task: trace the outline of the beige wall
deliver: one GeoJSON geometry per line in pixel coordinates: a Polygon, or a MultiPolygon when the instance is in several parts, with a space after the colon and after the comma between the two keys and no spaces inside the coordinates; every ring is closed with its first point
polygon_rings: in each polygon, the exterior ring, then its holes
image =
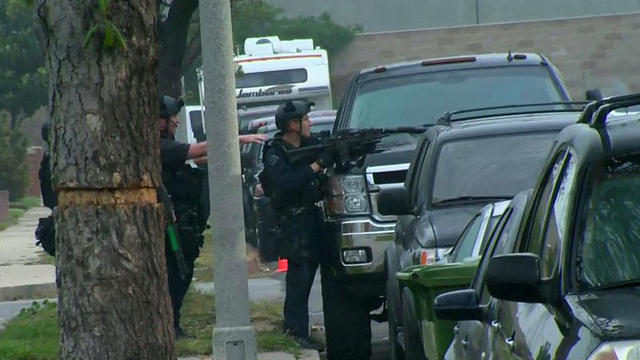
{"type": "Polygon", "coordinates": [[[632,14],[487,25],[367,34],[357,35],[347,48],[335,56],[330,56],[334,98],[336,108],[344,92],[344,88],[356,70],[400,61],[467,54],[499,52],[539,52],[551,60],[561,72],[574,100],[583,100],[586,89],[600,88],[604,96],[640,91],[640,13],[632,14]]]}

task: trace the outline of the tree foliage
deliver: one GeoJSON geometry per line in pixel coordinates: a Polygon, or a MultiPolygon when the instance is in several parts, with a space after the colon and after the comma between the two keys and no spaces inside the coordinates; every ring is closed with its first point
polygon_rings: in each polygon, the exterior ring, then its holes
{"type": "Polygon", "coordinates": [[[37,38],[36,25],[33,15],[33,9],[23,0],[0,0],[0,110],[7,110],[11,116],[11,124],[14,128],[23,118],[29,116],[37,109],[46,104],[48,91],[47,84],[47,75],[44,66],[44,56],[37,38]]]}
{"type": "Polygon", "coordinates": [[[29,179],[28,168],[26,161],[26,156],[27,140],[19,131],[17,127],[11,128],[8,116],[3,116],[0,112],[0,190],[9,190],[10,200],[15,200],[24,196],[27,188],[29,179]]]}
{"type": "Polygon", "coordinates": [[[329,54],[335,54],[344,48],[351,40],[354,34],[362,30],[361,26],[355,25],[346,27],[334,23],[329,14],[325,12],[318,16],[314,16],[287,18],[283,14],[283,10],[272,6],[261,0],[236,0],[232,11],[234,43],[241,48],[246,38],[272,35],[276,35],[285,40],[300,38],[309,38],[314,39],[314,44],[327,50],[329,54]]]}

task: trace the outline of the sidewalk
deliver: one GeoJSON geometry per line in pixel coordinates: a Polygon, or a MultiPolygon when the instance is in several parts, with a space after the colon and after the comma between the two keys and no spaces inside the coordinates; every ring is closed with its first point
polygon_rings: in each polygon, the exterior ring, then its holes
{"type": "Polygon", "coordinates": [[[41,254],[48,256],[41,248],[35,244],[36,240],[34,235],[39,218],[48,216],[51,211],[46,207],[37,207],[29,210],[19,219],[18,223],[0,232],[0,301],[35,298],[42,294],[50,294],[56,290],[55,283],[55,267],[51,265],[35,264],[40,260],[41,254]]]}

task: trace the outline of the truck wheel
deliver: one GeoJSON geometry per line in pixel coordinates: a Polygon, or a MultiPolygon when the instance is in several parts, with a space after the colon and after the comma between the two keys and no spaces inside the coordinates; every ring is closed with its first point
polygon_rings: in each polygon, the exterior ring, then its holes
{"type": "Polygon", "coordinates": [[[371,355],[371,323],[368,306],[357,300],[349,298],[347,293],[327,271],[322,271],[322,286],[323,306],[327,355],[328,360],[368,360],[371,355]]]}
{"type": "Polygon", "coordinates": [[[403,333],[405,356],[405,360],[426,360],[426,356],[424,355],[423,344],[419,326],[420,321],[417,314],[414,297],[410,289],[405,287],[402,292],[403,324],[403,333]]]}
{"type": "Polygon", "coordinates": [[[390,347],[391,360],[403,360],[404,356],[398,335],[400,331],[399,317],[401,316],[401,312],[400,301],[398,301],[399,287],[397,279],[395,279],[394,269],[396,268],[389,265],[391,260],[387,253],[386,270],[386,290],[387,312],[388,332],[390,347]]]}

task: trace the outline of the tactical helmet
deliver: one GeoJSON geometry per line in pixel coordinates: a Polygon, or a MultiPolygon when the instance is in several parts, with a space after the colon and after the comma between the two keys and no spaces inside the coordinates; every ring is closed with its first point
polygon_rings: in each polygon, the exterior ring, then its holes
{"type": "Polygon", "coordinates": [[[296,119],[300,119],[309,112],[311,106],[316,105],[312,102],[300,101],[288,101],[278,107],[275,114],[275,120],[277,128],[282,131],[287,131],[287,125],[289,120],[296,119]]]}
{"type": "Polygon", "coordinates": [[[159,103],[160,115],[161,118],[168,119],[170,116],[178,114],[184,105],[184,101],[181,99],[176,99],[172,97],[166,95],[162,95],[159,99],[159,103]]]}

